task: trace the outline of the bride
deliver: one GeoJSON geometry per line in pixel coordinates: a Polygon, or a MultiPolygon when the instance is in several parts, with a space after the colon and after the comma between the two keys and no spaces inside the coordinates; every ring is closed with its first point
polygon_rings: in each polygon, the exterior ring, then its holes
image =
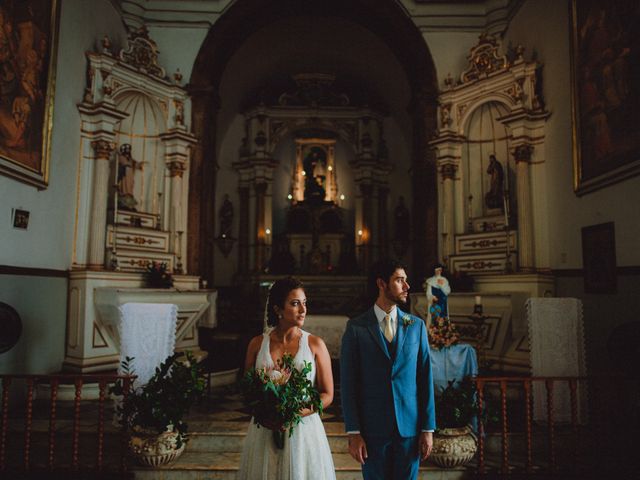
{"type": "MultiPolygon", "coordinates": [[[[301,282],[295,278],[290,277],[276,281],[271,287],[265,313],[267,326],[263,334],[252,339],[248,347],[244,369],[273,367],[282,356],[287,353],[293,356],[296,368],[302,369],[305,361],[312,363],[312,369],[308,376],[318,391],[324,408],[328,407],[333,400],[334,389],[330,357],[326,346],[322,339],[302,330],[306,313],[306,296],[301,282]]],[[[286,432],[284,449],[278,449],[273,442],[271,430],[257,425],[252,421],[248,430],[241,457],[238,480],[335,480],[335,469],[324,427],[318,413],[307,408],[300,412],[303,420],[294,428],[291,438],[286,432]]]]}

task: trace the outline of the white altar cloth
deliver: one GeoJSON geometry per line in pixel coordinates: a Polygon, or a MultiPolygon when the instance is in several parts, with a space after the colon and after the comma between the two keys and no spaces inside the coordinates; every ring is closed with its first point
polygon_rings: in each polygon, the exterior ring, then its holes
{"type": "MultiPolygon", "coordinates": [[[[134,357],[130,364],[130,368],[137,377],[133,387],[138,387],[146,384],[153,374],[156,368],[174,351],[177,320],[177,306],[173,304],[141,303],[127,303],[119,307],[120,315],[120,321],[118,325],[118,331],[121,342],[120,355],[121,362],[128,357],[134,357]]],[[[122,373],[120,365],[118,372],[122,373]]]]}

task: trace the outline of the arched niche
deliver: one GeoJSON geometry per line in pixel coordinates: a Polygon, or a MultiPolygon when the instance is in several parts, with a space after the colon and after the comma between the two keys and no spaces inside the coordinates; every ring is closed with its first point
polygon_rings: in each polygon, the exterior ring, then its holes
{"type": "MultiPolygon", "coordinates": [[[[326,61],[330,72],[339,75],[345,66],[351,68],[362,63],[360,57],[348,62],[337,61],[341,49],[328,49],[321,55],[298,56],[303,66],[289,71],[279,48],[277,55],[269,54],[247,59],[254,68],[251,78],[240,76],[225,77],[250,40],[279,22],[289,22],[309,30],[311,20],[351,23],[350,31],[361,30],[374,37],[378,43],[363,38],[359,44],[377,48],[379,43],[390,52],[398,66],[393,73],[379,68],[369,69],[376,60],[352,73],[364,77],[376,75],[384,91],[401,92],[406,97],[398,108],[406,118],[394,130],[406,135],[408,145],[396,150],[408,153],[409,163],[396,171],[413,172],[406,185],[401,187],[405,197],[413,200],[408,205],[414,215],[412,236],[415,240],[413,274],[420,276],[437,257],[436,238],[436,192],[435,157],[427,148],[428,135],[436,126],[436,76],[431,56],[420,32],[397,3],[386,0],[344,2],[336,0],[317,2],[304,2],[285,0],[277,2],[240,0],[233,3],[212,27],[197,57],[190,80],[191,91],[194,96],[193,126],[201,141],[195,150],[190,202],[190,264],[208,278],[226,268],[237,251],[233,251],[227,260],[217,259],[218,264],[214,270],[214,258],[207,246],[216,240],[218,204],[226,192],[219,192],[229,184],[225,179],[221,184],[216,178],[229,172],[226,163],[231,150],[225,143],[237,123],[234,116],[239,110],[228,112],[227,107],[234,97],[222,89],[230,82],[243,88],[258,78],[269,78],[265,68],[271,64],[277,73],[287,76],[302,71],[310,71],[322,61],[326,61]],[[401,88],[389,88],[389,83],[400,77],[407,83],[401,88]]],[[[238,205],[244,193],[239,191],[233,205],[238,205]]],[[[236,218],[241,221],[240,207],[236,218]]],[[[240,225],[233,228],[239,232],[240,225]]],[[[229,271],[228,277],[236,272],[229,271]]],[[[255,232],[248,232],[251,238],[255,232]]]]}
{"type": "MultiPolygon", "coordinates": [[[[161,202],[166,193],[165,176],[166,165],[164,160],[165,148],[160,135],[165,132],[168,119],[160,104],[156,99],[141,91],[131,89],[119,93],[113,98],[117,109],[128,115],[115,126],[115,142],[117,146],[130,145],[135,159],[143,168],[134,170],[134,196],[137,200],[136,210],[164,217],[164,209],[161,202]]],[[[117,172],[112,172],[112,179],[117,176],[117,172]]],[[[112,167],[116,166],[115,162],[112,167]]]]}
{"type": "Polygon", "coordinates": [[[456,81],[450,77],[446,79],[443,91],[439,96],[439,121],[437,137],[430,143],[436,152],[440,179],[439,186],[441,238],[439,243],[444,258],[451,270],[479,275],[519,271],[524,272],[535,270],[535,254],[529,165],[544,164],[544,126],[549,114],[545,108],[541,90],[541,63],[523,60],[524,47],[517,47],[503,55],[498,37],[483,34],[468,55],[468,67],[456,81]]]}

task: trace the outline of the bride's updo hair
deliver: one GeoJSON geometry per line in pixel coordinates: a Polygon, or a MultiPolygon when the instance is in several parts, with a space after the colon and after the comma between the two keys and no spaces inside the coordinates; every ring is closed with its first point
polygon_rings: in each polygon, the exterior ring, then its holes
{"type": "Polygon", "coordinates": [[[283,311],[285,301],[291,291],[295,289],[304,288],[302,282],[296,278],[290,276],[285,278],[277,280],[271,287],[268,299],[267,310],[267,324],[271,327],[276,327],[279,321],[278,316],[273,307],[278,306],[283,311]]]}

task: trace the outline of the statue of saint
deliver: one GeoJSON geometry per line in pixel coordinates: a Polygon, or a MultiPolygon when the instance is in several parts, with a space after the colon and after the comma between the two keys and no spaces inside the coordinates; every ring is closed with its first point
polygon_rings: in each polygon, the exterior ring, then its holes
{"type": "Polygon", "coordinates": [[[219,211],[220,225],[220,230],[219,235],[224,238],[232,238],[232,225],[234,212],[233,211],[233,205],[229,199],[228,194],[225,194],[222,204],[219,211]]]}
{"type": "Polygon", "coordinates": [[[485,195],[485,203],[488,209],[504,209],[504,171],[500,162],[496,158],[492,153],[490,156],[490,162],[486,172],[491,176],[490,183],[490,189],[485,195]]]}
{"type": "Polygon", "coordinates": [[[428,278],[423,285],[426,292],[428,307],[427,323],[430,324],[431,318],[432,306],[435,306],[435,311],[438,311],[439,316],[445,318],[449,318],[448,307],[448,297],[451,293],[451,289],[448,280],[442,274],[444,267],[442,264],[437,264],[434,269],[434,276],[428,278]]]}
{"type": "Polygon", "coordinates": [[[135,170],[142,170],[143,162],[139,162],[133,159],[131,153],[131,144],[121,144],[118,155],[118,175],[117,179],[118,197],[118,207],[127,210],[136,210],[137,201],[134,196],[134,186],[135,170]]]}
{"type": "Polygon", "coordinates": [[[304,159],[303,166],[305,177],[305,182],[304,199],[320,203],[324,200],[326,193],[325,187],[326,173],[326,153],[321,147],[312,147],[304,159]]]}

